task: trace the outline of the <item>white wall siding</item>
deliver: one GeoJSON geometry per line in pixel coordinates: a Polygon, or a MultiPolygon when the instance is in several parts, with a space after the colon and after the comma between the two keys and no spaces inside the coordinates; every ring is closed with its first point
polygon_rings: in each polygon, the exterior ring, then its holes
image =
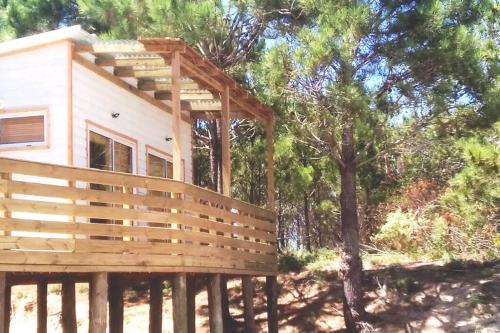
{"type": "MultiPolygon", "coordinates": [[[[172,154],[172,142],[166,142],[165,137],[172,137],[171,124],[171,115],[159,109],[142,99],[74,62],[73,67],[73,104],[74,166],[88,167],[87,148],[87,121],[94,123],[134,139],[138,142],[137,156],[134,161],[138,161],[138,165],[134,168],[137,174],[146,175],[146,145],[172,154]],[[119,117],[113,118],[111,113],[120,113],[119,117]]],[[[191,124],[182,121],[181,133],[182,137],[182,157],[185,162],[185,169],[186,181],[192,182],[191,131],[191,124]]]]}
{"type": "Polygon", "coordinates": [[[68,56],[67,42],[61,42],[32,50],[0,56],[0,98],[3,102],[3,109],[16,108],[47,107],[49,115],[49,148],[23,149],[4,151],[0,150],[0,157],[8,157],[60,164],[67,164],[67,146],[68,102],[67,98],[68,84],[68,56]]]}

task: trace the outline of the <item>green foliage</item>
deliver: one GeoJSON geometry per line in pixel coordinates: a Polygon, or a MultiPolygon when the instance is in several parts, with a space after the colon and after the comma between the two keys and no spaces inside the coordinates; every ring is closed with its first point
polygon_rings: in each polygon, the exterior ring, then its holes
{"type": "Polygon", "coordinates": [[[500,224],[500,178],[498,177],[500,169],[500,122],[496,122],[493,126],[491,130],[477,134],[473,137],[461,140],[457,144],[457,148],[462,151],[465,167],[451,179],[449,191],[443,196],[442,201],[445,208],[450,210],[454,215],[465,222],[468,230],[473,231],[487,224],[500,224]]]}
{"type": "Polygon", "coordinates": [[[382,225],[378,233],[373,237],[373,241],[378,244],[382,245],[395,250],[403,250],[410,251],[417,246],[415,236],[415,232],[418,231],[422,223],[414,212],[402,212],[401,209],[397,209],[397,210],[388,214],[386,223],[382,225]]]}

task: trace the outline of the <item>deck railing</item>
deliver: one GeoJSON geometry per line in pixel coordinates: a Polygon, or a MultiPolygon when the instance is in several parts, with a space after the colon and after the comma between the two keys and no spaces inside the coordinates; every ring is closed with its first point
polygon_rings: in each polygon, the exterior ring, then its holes
{"type": "Polygon", "coordinates": [[[9,159],[0,157],[0,271],[67,272],[195,272],[264,275],[276,274],[276,232],[273,212],[187,183],[159,178],[9,159]]]}

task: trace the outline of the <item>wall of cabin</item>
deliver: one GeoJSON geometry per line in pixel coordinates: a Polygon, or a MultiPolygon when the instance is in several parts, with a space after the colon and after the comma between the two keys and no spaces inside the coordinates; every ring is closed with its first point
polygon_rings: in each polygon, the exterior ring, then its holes
{"type": "Polygon", "coordinates": [[[47,110],[49,117],[49,137],[48,146],[26,148],[18,147],[7,150],[0,148],[0,157],[6,157],[61,164],[67,164],[68,108],[68,42],[64,41],[30,50],[3,55],[0,55],[0,99],[3,103],[3,107],[0,112],[20,111],[33,108],[47,110]]]}
{"type": "MultiPolygon", "coordinates": [[[[165,141],[166,137],[172,138],[171,123],[171,115],[154,106],[132,93],[124,89],[77,63],[73,61],[73,132],[74,148],[73,153],[75,166],[88,167],[88,153],[87,134],[89,129],[95,128],[101,134],[108,132],[116,137],[121,137],[125,143],[129,142],[135,147],[134,170],[136,174],[147,175],[146,166],[147,162],[146,157],[147,151],[160,151],[168,154],[172,154],[172,141],[165,141]],[[116,119],[112,117],[111,113],[120,113],[116,119]]],[[[183,121],[181,129],[182,140],[181,144],[185,178],[187,182],[192,182],[191,128],[191,124],[183,121]]]]}

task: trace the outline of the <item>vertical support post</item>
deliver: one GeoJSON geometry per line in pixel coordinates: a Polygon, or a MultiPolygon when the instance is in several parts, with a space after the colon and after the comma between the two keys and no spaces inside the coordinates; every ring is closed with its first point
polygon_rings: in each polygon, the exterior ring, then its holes
{"type": "Polygon", "coordinates": [[[223,324],[223,319],[221,301],[221,274],[211,274],[208,279],[208,297],[209,313],[210,333],[223,333],[224,329],[223,324]]]}
{"type": "Polygon", "coordinates": [[[8,314],[10,318],[10,312],[6,309],[10,307],[10,296],[8,291],[9,287],[7,285],[6,272],[0,272],[0,333],[5,333],[9,330],[5,328],[9,325],[9,318],[6,318],[8,314]]]}
{"type": "Polygon", "coordinates": [[[12,286],[8,285],[7,284],[5,291],[5,307],[4,316],[5,320],[4,327],[4,333],[9,333],[10,331],[11,308],[11,298],[12,286]]]}
{"type": "Polygon", "coordinates": [[[124,282],[120,276],[110,276],[109,283],[109,333],[123,333],[124,311],[124,303],[123,299],[124,287],[124,282]]]}
{"type": "Polygon", "coordinates": [[[278,291],[277,276],[267,276],[266,279],[267,310],[268,328],[268,333],[278,333],[278,306],[277,301],[278,295],[278,291]]]}
{"type": "Polygon", "coordinates": [[[266,125],[266,148],[267,170],[267,205],[269,210],[275,210],[275,190],[274,169],[274,165],[273,156],[274,152],[273,141],[274,117],[271,117],[266,125]]]}
{"type": "Polygon", "coordinates": [[[187,277],[187,309],[188,329],[188,333],[195,333],[196,329],[196,304],[195,300],[196,296],[196,279],[195,275],[191,275],[187,277]]]}
{"type": "Polygon", "coordinates": [[[222,93],[221,100],[221,135],[222,157],[222,183],[223,195],[231,196],[231,160],[230,137],[230,93],[229,86],[225,85],[222,93]]]}
{"type": "Polygon", "coordinates": [[[106,333],[107,325],[107,314],[108,292],[108,273],[102,272],[93,273],[91,279],[89,297],[90,295],[89,304],[90,315],[89,326],[89,332],[94,333],[106,333]]]}
{"type": "Polygon", "coordinates": [[[70,280],[64,280],[62,283],[62,327],[63,333],[69,333],[76,332],[77,327],[76,314],[75,286],[75,282],[70,280]]]}
{"type": "Polygon", "coordinates": [[[174,284],[173,285],[172,303],[173,307],[174,333],[188,333],[187,307],[187,290],[186,286],[187,280],[186,273],[176,273],[173,280],[174,284]]]}
{"type": "Polygon", "coordinates": [[[158,278],[150,278],[149,299],[150,303],[149,314],[149,333],[162,333],[162,320],[163,298],[163,281],[158,278]]]}
{"type": "Polygon", "coordinates": [[[171,89],[172,97],[172,130],[173,142],[172,140],[173,148],[172,152],[173,158],[173,180],[182,180],[182,170],[181,147],[181,136],[180,132],[181,120],[181,100],[180,95],[181,81],[180,58],[180,51],[174,51],[171,64],[172,72],[172,91],[171,89]]]}
{"type": "Polygon", "coordinates": [[[257,333],[253,304],[253,295],[254,293],[251,276],[242,276],[242,286],[244,309],[245,331],[247,333],[257,333]]]}
{"type": "Polygon", "coordinates": [[[37,333],[47,333],[47,317],[48,313],[47,306],[47,281],[39,281],[37,284],[37,333]]]}

